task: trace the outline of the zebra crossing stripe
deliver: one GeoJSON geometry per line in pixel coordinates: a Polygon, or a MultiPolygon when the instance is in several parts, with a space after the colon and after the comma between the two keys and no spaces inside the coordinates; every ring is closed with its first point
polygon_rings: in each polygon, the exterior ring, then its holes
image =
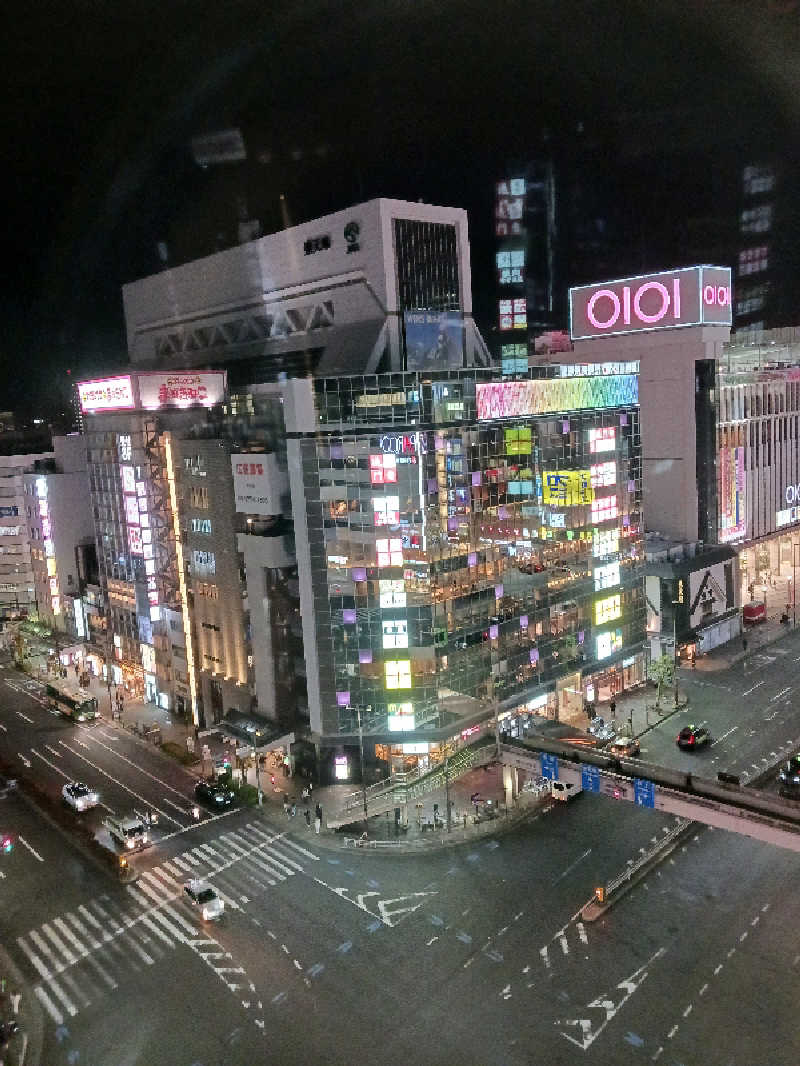
{"type": "Polygon", "coordinates": [[[66,947],[55,932],[48,923],[43,923],[40,927],[42,931],[55,945],[61,952],[69,964],[75,963],[77,959],[70,949],[66,947]]]}
{"type": "MultiPolygon", "coordinates": [[[[271,878],[275,877],[279,880],[285,879],[279,875],[272,869],[266,867],[255,859],[250,851],[233,841],[226,838],[226,847],[230,849],[235,855],[234,861],[248,860],[268,874],[267,879],[269,884],[274,886],[277,882],[271,878]]],[[[229,866],[233,863],[229,862],[225,866],[229,866]]]]}
{"type": "Polygon", "coordinates": [[[164,862],[161,866],[162,869],[166,870],[169,875],[179,880],[182,876],[182,871],[171,862],[164,862]]]}
{"type": "Polygon", "coordinates": [[[569,946],[568,941],[566,936],[562,932],[558,938],[561,946],[562,952],[565,956],[569,954],[569,946]]]}
{"type": "Polygon", "coordinates": [[[65,967],[55,955],[50,947],[37,931],[31,930],[28,935],[31,940],[39,950],[42,955],[46,958],[53,968],[52,972],[48,976],[62,972],[65,967]]]}
{"type": "Polygon", "coordinates": [[[56,1025],[62,1025],[64,1020],[63,1016],[50,998],[41,986],[37,985],[34,990],[35,994],[56,1025]]]}
{"type": "Polygon", "coordinates": [[[582,922],[577,922],[577,928],[578,932],[580,941],[584,944],[588,944],[588,939],[584,925],[582,922]]]}
{"type": "Polygon", "coordinates": [[[167,936],[160,926],[147,915],[142,915],[140,918],[141,923],[155,935],[159,939],[170,947],[174,946],[173,940],[167,936]]]}
{"type": "Polygon", "coordinates": [[[87,957],[90,950],[83,945],[69,928],[64,920],[60,918],[55,918],[52,923],[62,934],[66,939],[72,943],[79,953],[78,959],[87,957]]]}
{"type": "Polygon", "coordinates": [[[320,861],[320,856],[308,850],[288,837],[283,837],[281,843],[294,849],[313,861],[320,861]]]}
{"type": "MultiPolygon", "coordinates": [[[[240,834],[234,832],[225,834],[224,838],[228,846],[237,846],[244,849],[245,857],[253,861],[260,859],[270,863],[277,868],[287,877],[292,875],[296,872],[280,860],[285,856],[276,857],[275,851],[265,851],[266,844],[256,844],[254,848],[248,840],[242,841],[240,834]]],[[[301,867],[289,859],[285,860],[292,863],[298,870],[303,871],[301,867]]]]}
{"type": "Polygon", "coordinates": [[[33,953],[24,941],[22,937],[18,937],[17,942],[29,960],[42,978],[49,979],[51,975],[50,972],[36,953],[33,953]]]}
{"type": "Polygon", "coordinates": [[[155,910],[151,912],[152,916],[152,921],[156,923],[171,933],[177,943],[186,943],[187,939],[185,934],[179,927],[172,923],[166,915],[160,910],[155,910]]]}
{"type": "Polygon", "coordinates": [[[193,872],[193,867],[187,863],[183,861],[180,857],[175,857],[171,860],[184,874],[193,872]]]}
{"type": "Polygon", "coordinates": [[[67,912],[67,919],[73,924],[89,943],[92,950],[96,950],[101,947],[101,943],[89,931],[72,912],[67,912]]]}
{"type": "Polygon", "coordinates": [[[60,987],[56,981],[51,978],[47,981],[48,988],[61,1003],[71,1017],[77,1015],[77,1009],[65,993],[60,987]]]}

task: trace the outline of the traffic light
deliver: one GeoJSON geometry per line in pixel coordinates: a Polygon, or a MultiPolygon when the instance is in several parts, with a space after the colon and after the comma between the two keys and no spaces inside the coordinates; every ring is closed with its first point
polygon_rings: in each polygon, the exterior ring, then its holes
{"type": "Polygon", "coordinates": [[[601,903],[605,903],[605,895],[606,891],[605,886],[597,886],[595,889],[595,897],[597,902],[601,903]]]}
{"type": "Polygon", "coordinates": [[[4,834],[0,842],[0,846],[4,854],[9,854],[13,849],[13,840],[10,834],[4,834]]]}

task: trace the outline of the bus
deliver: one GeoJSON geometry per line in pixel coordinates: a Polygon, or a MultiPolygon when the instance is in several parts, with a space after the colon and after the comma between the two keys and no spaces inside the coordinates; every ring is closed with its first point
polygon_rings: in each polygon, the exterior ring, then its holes
{"type": "Polygon", "coordinates": [[[97,699],[78,686],[67,682],[49,682],[46,691],[50,709],[76,722],[83,722],[95,720],[98,715],[98,703],[97,699]]]}

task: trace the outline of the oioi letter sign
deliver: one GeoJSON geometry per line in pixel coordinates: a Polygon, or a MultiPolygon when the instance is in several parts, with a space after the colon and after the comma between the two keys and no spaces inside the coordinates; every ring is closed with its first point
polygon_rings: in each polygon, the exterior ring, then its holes
{"type": "Polygon", "coordinates": [[[712,266],[696,266],[656,274],[573,288],[569,290],[571,338],[577,340],[659,329],[671,329],[697,325],[731,325],[731,272],[729,268],[712,266]]]}

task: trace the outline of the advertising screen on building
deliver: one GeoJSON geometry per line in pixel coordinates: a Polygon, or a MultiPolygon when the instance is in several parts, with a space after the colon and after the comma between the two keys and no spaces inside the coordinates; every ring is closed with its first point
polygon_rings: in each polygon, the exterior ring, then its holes
{"type": "Polygon", "coordinates": [[[240,513],[269,516],[282,514],[281,496],[288,491],[288,476],[279,469],[277,457],[274,453],[248,453],[231,456],[236,511],[240,513]]]}
{"type": "Polygon", "coordinates": [[[138,375],[138,382],[140,406],[146,409],[156,409],[166,407],[212,406],[223,401],[225,395],[226,375],[225,371],[186,371],[174,373],[143,373],[138,375]]]}
{"type": "Polygon", "coordinates": [[[689,623],[692,628],[701,626],[724,614],[735,606],[733,567],[731,562],[713,564],[704,569],[691,572],[689,576],[689,623]]]}
{"type": "Polygon", "coordinates": [[[479,420],[519,417],[582,409],[590,409],[638,404],[638,375],[610,375],[605,377],[544,379],[482,383],[476,383],[477,414],[479,420]]]}
{"type": "Polygon", "coordinates": [[[573,340],[577,340],[659,329],[669,329],[708,324],[731,325],[731,270],[725,267],[697,266],[569,289],[570,333],[573,340]]]}
{"type": "Polygon", "coordinates": [[[416,371],[442,369],[456,369],[464,365],[464,326],[461,312],[410,311],[404,313],[407,371],[416,371]]]}
{"type": "Polygon", "coordinates": [[[746,532],[745,490],[746,476],[743,447],[730,447],[726,446],[719,449],[717,466],[719,517],[719,539],[722,544],[745,536],[746,532]]]}
{"type": "Polygon", "coordinates": [[[131,376],[126,375],[116,377],[79,383],[78,388],[81,410],[85,413],[101,411],[134,409],[135,405],[133,383],[131,376]]]}

